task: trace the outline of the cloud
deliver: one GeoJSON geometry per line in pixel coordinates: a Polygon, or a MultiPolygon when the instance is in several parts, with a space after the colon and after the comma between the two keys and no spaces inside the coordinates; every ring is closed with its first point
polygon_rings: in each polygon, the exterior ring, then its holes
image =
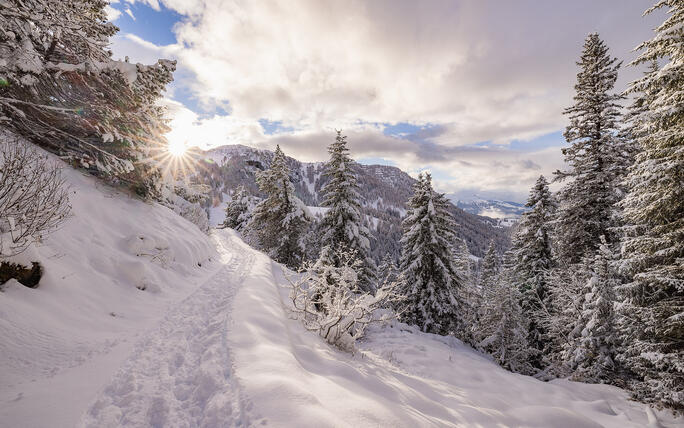
{"type": "MultiPolygon", "coordinates": [[[[432,166],[452,178],[438,181],[446,188],[469,187],[522,192],[543,172],[549,174],[560,158],[559,150],[512,150],[506,146],[513,140],[526,141],[561,129],[567,124],[561,110],[571,104],[578,56],[587,33],[598,30],[615,56],[629,61],[632,47],[649,37],[660,16],[640,17],[646,5],[640,0],[614,2],[576,1],[460,2],[439,0],[423,2],[393,0],[329,2],[315,0],[258,2],[243,0],[161,0],[165,6],[185,16],[174,27],[178,45],[157,47],[140,40],[119,37],[114,52],[129,49],[140,55],[171,56],[179,61],[174,88],[196,101],[200,109],[224,108],[231,115],[196,118],[194,127],[216,130],[214,145],[229,141],[271,147],[278,142],[301,158],[322,160],[335,128],[344,128],[356,157],[384,157],[411,171],[432,166]],[[398,123],[433,124],[407,141],[383,135],[381,126],[368,123],[398,123]],[[295,132],[267,137],[257,125],[261,118],[280,122],[295,132]],[[472,147],[487,140],[498,147],[472,147]]],[[[621,90],[639,71],[623,70],[618,86],[621,90]]],[[[213,137],[202,132],[204,145],[213,137]]],[[[147,0],[148,5],[159,8],[155,1],[147,0]]]]}
{"type": "Polygon", "coordinates": [[[105,5],[105,11],[107,18],[108,21],[112,22],[116,21],[121,15],[123,13],[119,10],[114,8],[109,5],[105,5]]]}

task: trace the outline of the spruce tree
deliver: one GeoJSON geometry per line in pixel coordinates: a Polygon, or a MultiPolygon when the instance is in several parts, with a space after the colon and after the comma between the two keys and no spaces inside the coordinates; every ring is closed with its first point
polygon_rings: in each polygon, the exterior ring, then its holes
{"type": "Polygon", "coordinates": [[[287,159],[278,145],[270,168],[257,176],[257,182],[261,191],[266,194],[266,198],[259,203],[256,207],[248,227],[251,234],[255,235],[261,249],[268,253],[271,258],[291,268],[296,268],[300,266],[305,255],[304,238],[308,225],[312,218],[305,205],[294,195],[294,187],[290,180],[290,171],[287,165],[287,159]]]}
{"type": "Polygon", "coordinates": [[[500,272],[500,261],[496,249],[494,240],[492,240],[488,248],[482,263],[479,281],[480,291],[481,294],[485,300],[491,296],[496,286],[498,280],[498,276],[500,272]]]}
{"type": "Polygon", "coordinates": [[[465,283],[470,284],[473,282],[472,277],[473,276],[471,255],[466,242],[463,239],[457,238],[454,244],[454,257],[456,268],[465,283]]]}
{"type": "Polygon", "coordinates": [[[473,276],[473,264],[471,259],[471,255],[466,242],[462,239],[456,238],[453,249],[454,251],[454,260],[457,273],[461,277],[463,284],[463,295],[466,303],[467,311],[463,315],[468,332],[468,341],[477,342],[478,333],[479,317],[478,311],[482,304],[482,296],[473,276]]]}
{"type": "Polygon", "coordinates": [[[655,36],[638,47],[641,52],[634,65],[662,60],[664,64],[658,71],[647,74],[632,84],[630,90],[644,99],[645,109],[636,119],[638,141],[640,150],[627,178],[628,194],[621,204],[627,225],[622,245],[622,271],[632,279],[619,289],[625,300],[620,309],[625,347],[620,359],[639,376],[633,387],[636,398],[684,412],[684,31],[684,2],[680,0],[664,0],[658,2],[649,12],[662,8],[668,8],[668,17],[655,31],[655,36]]]}
{"type": "Polygon", "coordinates": [[[515,271],[520,283],[520,290],[522,297],[521,303],[523,311],[529,322],[529,340],[531,345],[537,352],[538,360],[532,363],[538,368],[542,367],[541,356],[548,342],[547,332],[543,325],[546,312],[550,307],[549,299],[550,277],[551,271],[555,265],[550,236],[551,223],[554,219],[556,204],[544,176],[540,176],[531,191],[526,206],[531,209],[523,214],[513,239],[512,248],[515,260],[515,271]]]}
{"type": "Polygon", "coordinates": [[[536,372],[530,362],[535,352],[528,342],[528,329],[527,320],[520,305],[521,296],[515,275],[513,255],[510,251],[504,255],[504,268],[493,285],[489,300],[484,302],[484,309],[480,324],[480,333],[484,339],[479,343],[479,347],[490,353],[498,364],[511,371],[524,374],[532,374],[536,372]]]}
{"type": "Polygon", "coordinates": [[[242,185],[237,188],[232,197],[231,201],[229,201],[226,207],[226,217],[224,222],[224,226],[240,231],[247,225],[251,217],[255,204],[254,199],[242,185]]]}
{"type": "Polygon", "coordinates": [[[408,203],[408,212],[402,224],[403,234],[401,241],[402,247],[400,266],[402,281],[399,287],[399,294],[404,297],[400,305],[402,321],[421,327],[421,331],[445,335],[455,333],[463,337],[466,330],[464,315],[467,310],[463,297],[462,282],[455,266],[451,244],[454,239],[455,222],[449,211],[449,204],[444,195],[433,191],[430,174],[421,174],[414,188],[414,193],[408,203]]]}
{"type": "Polygon", "coordinates": [[[574,378],[586,382],[610,382],[614,379],[616,370],[615,363],[616,346],[618,342],[615,321],[614,305],[616,300],[615,291],[620,282],[614,270],[615,257],[602,236],[602,243],[595,257],[590,278],[587,284],[582,307],[582,313],[578,324],[581,329],[578,336],[573,343],[569,358],[574,371],[574,378]]]}
{"type": "Polygon", "coordinates": [[[616,189],[625,165],[629,162],[623,139],[618,137],[620,115],[618,102],[623,96],[612,92],[620,65],[615,58],[611,58],[605,44],[595,32],[587,36],[578,65],[580,69],[575,87],[574,105],[564,111],[571,121],[563,135],[572,146],[561,149],[570,168],[566,171],[556,171],[555,181],[571,180],[559,192],[560,203],[556,225],[557,246],[560,260],[570,264],[579,263],[584,256],[593,256],[599,245],[599,237],[604,234],[610,244],[615,242],[612,229],[614,222],[614,206],[620,196],[616,189]]]}
{"type": "Polygon", "coordinates": [[[375,288],[377,267],[370,256],[370,245],[371,233],[363,223],[360,208],[360,202],[361,198],[355,170],[356,166],[348,153],[346,136],[342,136],[341,131],[337,131],[336,141],[329,146],[328,151],[331,156],[324,173],[330,179],[322,190],[324,197],[322,205],[329,208],[322,221],[323,234],[322,245],[354,251],[361,262],[361,270],[359,274],[359,283],[362,290],[372,292],[375,288]]]}
{"type": "Polygon", "coordinates": [[[390,254],[386,253],[378,269],[378,279],[380,284],[391,283],[396,281],[398,277],[398,269],[394,260],[390,254]]]}
{"type": "Polygon", "coordinates": [[[175,61],[161,60],[151,66],[112,60],[108,41],[119,29],[106,19],[106,0],[25,0],[2,2],[0,12],[0,115],[5,117],[5,124],[32,142],[93,173],[119,183],[129,184],[139,195],[161,199],[163,190],[160,178],[165,165],[159,165],[158,158],[167,153],[167,143],[163,134],[169,131],[164,115],[165,110],[158,102],[175,69],[175,61]]]}

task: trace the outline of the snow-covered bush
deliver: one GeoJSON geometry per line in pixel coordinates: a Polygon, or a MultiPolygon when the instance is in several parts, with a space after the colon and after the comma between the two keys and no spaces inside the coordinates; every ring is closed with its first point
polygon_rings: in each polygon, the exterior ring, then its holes
{"type": "Polygon", "coordinates": [[[320,257],[314,264],[306,263],[295,280],[290,279],[290,297],[294,313],[303,323],[306,329],[316,332],[329,343],[345,350],[353,351],[355,340],[363,336],[366,327],[371,323],[381,323],[397,317],[392,311],[385,310],[398,298],[394,291],[395,283],[386,283],[376,290],[375,295],[360,290],[359,272],[362,267],[361,262],[352,251],[342,249],[332,250],[327,246],[322,249],[320,257]]]}
{"type": "Polygon", "coordinates": [[[256,197],[253,196],[248,193],[244,186],[239,186],[237,190],[234,193],[230,202],[228,202],[225,212],[226,216],[222,226],[232,228],[239,231],[246,227],[258,202],[256,197]]]}
{"type": "Polygon", "coordinates": [[[20,141],[6,133],[0,133],[0,152],[0,258],[6,258],[21,253],[33,242],[60,225],[67,217],[71,208],[69,203],[68,190],[57,164],[49,161],[46,155],[41,154],[24,142],[20,141]]]}
{"type": "Polygon", "coordinates": [[[161,195],[162,193],[161,203],[171,209],[179,215],[196,225],[202,232],[208,232],[209,228],[209,219],[207,213],[201,204],[207,197],[208,187],[204,185],[196,185],[177,182],[173,186],[169,185],[162,187],[161,195]]]}

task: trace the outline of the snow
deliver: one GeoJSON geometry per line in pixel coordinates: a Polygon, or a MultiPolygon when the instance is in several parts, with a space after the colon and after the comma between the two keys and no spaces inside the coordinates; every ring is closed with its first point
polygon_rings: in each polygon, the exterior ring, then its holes
{"type": "Polygon", "coordinates": [[[38,289],[28,289],[12,281],[0,295],[0,425],[16,427],[199,426],[391,426],[396,427],[441,426],[667,427],[684,426],[682,420],[629,400],[625,391],[607,385],[590,385],[561,380],[546,383],[501,369],[488,358],[452,338],[425,334],[400,322],[372,328],[353,354],[332,348],[291,316],[284,268],[248,246],[231,229],[215,230],[208,238],[190,223],[161,205],[145,203],[104,186],[72,169],[63,170],[72,189],[73,217],[59,230],[23,255],[23,261],[40,260],[47,271],[38,289]]]}
{"type": "Polygon", "coordinates": [[[46,271],[37,289],[29,289],[14,281],[6,284],[0,298],[0,425],[17,427],[46,426],[74,426],[89,401],[129,353],[138,336],[165,314],[167,309],[186,296],[217,268],[215,248],[198,228],[159,204],[147,204],[104,186],[94,179],[67,167],[62,171],[70,186],[72,216],[63,227],[16,259],[25,263],[37,259],[46,271]]]}

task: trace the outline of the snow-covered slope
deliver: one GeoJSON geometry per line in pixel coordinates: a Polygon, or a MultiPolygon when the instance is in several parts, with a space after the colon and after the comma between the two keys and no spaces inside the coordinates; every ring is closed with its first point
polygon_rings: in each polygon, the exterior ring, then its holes
{"type": "Polygon", "coordinates": [[[148,204],[118,192],[66,166],[63,171],[71,190],[72,216],[63,227],[23,254],[16,261],[39,261],[44,267],[45,273],[37,289],[29,289],[11,279],[0,293],[0,427],[73,427],[92,398],[126,357],[139,336],[152,326],[177,302],[189,294],[219,267],[214,246],[197,227],[159,204],[148,204]]]}
{"type": "Polygon", "coordinates": [[[656,412],[627,399],[627,392],[607,385],[588,385],[561,380],[547,383],[506,371],[455,339],[422,333],[401,323],[371,329],[354,355],[333,349],[314,334],[305,330],[290,316],[286,275],[281,266],[247,246],[231,230],[219,230],[213,235],[225,267],[176,308],[136,346],[136,350],[91,405],[81,424],[88,427],[121,426],[194,426],[373,427],[491,426],[560,427],[607,427],[682,426],[668,414],[656,412]]]}
{"type": "Polygon", "coordinates": [[[476,195],[469,199],[455,199],[453,195],[447,195],[457,206],[465,211],[473,214],[495,218],[519,218],[522,214],[528,210],[525,205],[517,202],[488,199],[481,198],[476,195]]]}
{"type": "Polygon", "coordinates": [[[627,399],[627,393],[614,387],[559,381],[545,383],[506,371],[454,339],[425,334],[400,323],[372,329],[354,355],[334,349],[305,329],[288,312],[286,272],[264,255],[246,246],[232,230],[217,230],[208,237],[163,206],[144,203],[100,185],[93,179],[70,169],[64,171],[73,189],[74,215],[64,227],[24,256],[25,260],[41,260],[47,272],[38,289],[32,290],[13,282],[0,295],[0,427],[129,427],[324,426],[386,427],[472,426],[605,427],[684,426],[680,421],[627,399]]]}

